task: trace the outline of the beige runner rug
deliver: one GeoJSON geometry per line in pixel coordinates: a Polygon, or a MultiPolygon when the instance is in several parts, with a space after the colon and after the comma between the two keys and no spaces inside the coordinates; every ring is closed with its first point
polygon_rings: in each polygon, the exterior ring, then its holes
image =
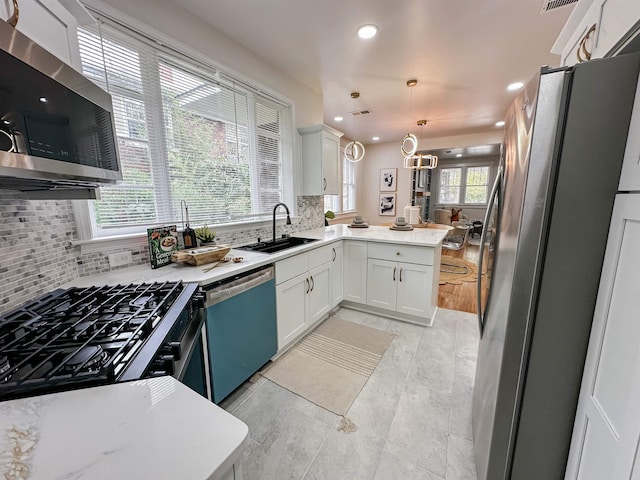
{"type": "Polygon", "coordinates": [[[268,379],[318,405],[339,415],[344,415],[376,367],[394,337],[393,334],[339,319],[332,316],[262,373],[268,379]]]}

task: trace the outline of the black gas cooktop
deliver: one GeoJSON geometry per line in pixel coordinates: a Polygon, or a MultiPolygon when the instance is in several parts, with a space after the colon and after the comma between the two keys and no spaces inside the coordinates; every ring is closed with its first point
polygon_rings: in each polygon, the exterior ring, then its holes
{"type": "Polygon", "coordinates": [[[180,337],[193,318],[193,310],[199,308],[198,285],[176,282],[160,283],[60,289],[23,305],[0,317],[0,400],[94,385],[105,384],[151,376],[159,358],[164,365],[180,355],[179,346],[180,337]]]}

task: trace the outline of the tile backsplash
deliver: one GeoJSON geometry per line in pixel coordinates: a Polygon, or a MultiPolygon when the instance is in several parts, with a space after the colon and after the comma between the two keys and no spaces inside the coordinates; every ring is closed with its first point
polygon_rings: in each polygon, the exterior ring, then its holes
{"type": "MultiPolygon", "coordinates": [[[[0,313],[7,311],[20,304],[43,293],[48,292],[78,277],[110,271],[108,255],[120,251],[130,251],[132,255],[132,264],[117,268],[125,268],[130,265],[149,264],[148,247],[140,245],[114,250],[81,254],[80,247],[72,245],[72,241],[78,239],[71,201],[30,201],[17,199],[8,192],[0,192],[0,241],[0,313]]],[[[293,225],[277,225],[277,236],[324,226],[324,208],[322,195],[297,198],[297,218],[292,219],[293,225]]],[[[272,232],[270,225],[257,228],[246,228],[220,232],[215,240],[219,243],[237,244],[253,242],[258,238],[270,239],[272,232]]]]}
{"type": "Polygon", "coordinates": [[[0,312],[8,310],[33,297],[51,290],[78,277],[77,254],[79,249],[70,243],[76,236],[76,226],[70,201],[39,201],[17,200],[8,193],[0,193],[0,242],[0,312]]]}

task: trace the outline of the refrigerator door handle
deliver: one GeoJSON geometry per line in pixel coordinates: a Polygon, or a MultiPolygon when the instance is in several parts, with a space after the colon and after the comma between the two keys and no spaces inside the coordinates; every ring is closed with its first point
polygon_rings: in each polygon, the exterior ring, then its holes
{"type": "Polygon", "coordinates": [[[482,306],[482,277],[484,254],[484,247],[486,240],[491,213],[495,203],[496,198],[500,195],[502,180],[502,167],[499,167],[496,176],[490,195],[490,198],[485,215],[480,241],[479,250],[477,281],[477,291],[476,293],[478,322],[480,337],[481,339],[482,337],[484,329],[484,324],[482,306]]]}

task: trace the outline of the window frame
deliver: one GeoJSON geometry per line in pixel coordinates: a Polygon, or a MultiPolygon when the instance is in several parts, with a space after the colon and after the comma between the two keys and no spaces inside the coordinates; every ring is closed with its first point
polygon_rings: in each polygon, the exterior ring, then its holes
{"type": "Polygon", "coordinates": [[[478,161],[477,162],[454,163],[438,166],[437,191],[437,200],[434,205],[449,206],[487,207],[488,203],[491,185],[495,176],[496,167],[495,162],[478,161]],[[486,167],[489,169],[488,175],[487,192],[487,200],[483,203],[469,203],[465,202],[467,182],[467,171],[471,168],[479,168],[486,167]],[[461,169],[461,179],[459,197],[458,202],[449,203],[441,201],[441,185],[442,171],[448,169],[461,169]]]}
{"type": "MultiPolygon", "coordinates": [[[[172,64],[187,71],[210,79],[214,77],[217,81],[242,91],[250,97],[248,113],[251,119],[248,132],[252,161],[255,161],[255,104],[259,102],[277,105],[283,108],[282,133],[280,137],[281,147],[281,156],[282,200],[291,206],[292,216],[296,215],[297,204],[295,190],[294,141],[296,133],[294,125],[295,105],[292,99],[253,79],[235,72],[221,70],[210,58],[182,43],[142,23],[135,21],[133,26],[128,22],[106,16],[97,11],[91,9],[98,22],[104,23],[116,31],[125,41],[130,38],[155,49],[154,61],[159,64],[163,62],[172,64]]],[[[181,218],[171,219],[161,219],[151,224],[102,229],[97,227],[95,211],[89,200],[73,200],[72,206],[76,220],[78,241],[73,243],[85,246],[94,242],[120,244],[127,244],[133,239],[146,238],[146,228],[154,225],[176,223],[180,230],[181,218]]],[[[162,160],[152,163],[154,196],[167,189],[163,184],[168,184],[167,178],[156,184],[156,176],[168,175],[167,143],[159,139],[154,149],[162,152],[162,160]]],[[[267,212],[260,214],[256,213],[249,218],[231,222],[215,224],[215,228],[221,232],[241,229],[248,225],[258,227],[271,221],[271,214],[267,212]]],[[[160,138],[164,138],[164,126],[155,124],[153,128],[163,129],[160,138]]],[[[252,198],[254,186],[252,181],[252,198]]],[[[153,94],[161,94],[154,90],[153,94]]],[[[151,149],[151,142],[147,141],[151,149]]],[[[166,203],[170,203],[167,196],[166,203]]],[[[92,247],[85,250],[92,251],[92,247]]]]}

